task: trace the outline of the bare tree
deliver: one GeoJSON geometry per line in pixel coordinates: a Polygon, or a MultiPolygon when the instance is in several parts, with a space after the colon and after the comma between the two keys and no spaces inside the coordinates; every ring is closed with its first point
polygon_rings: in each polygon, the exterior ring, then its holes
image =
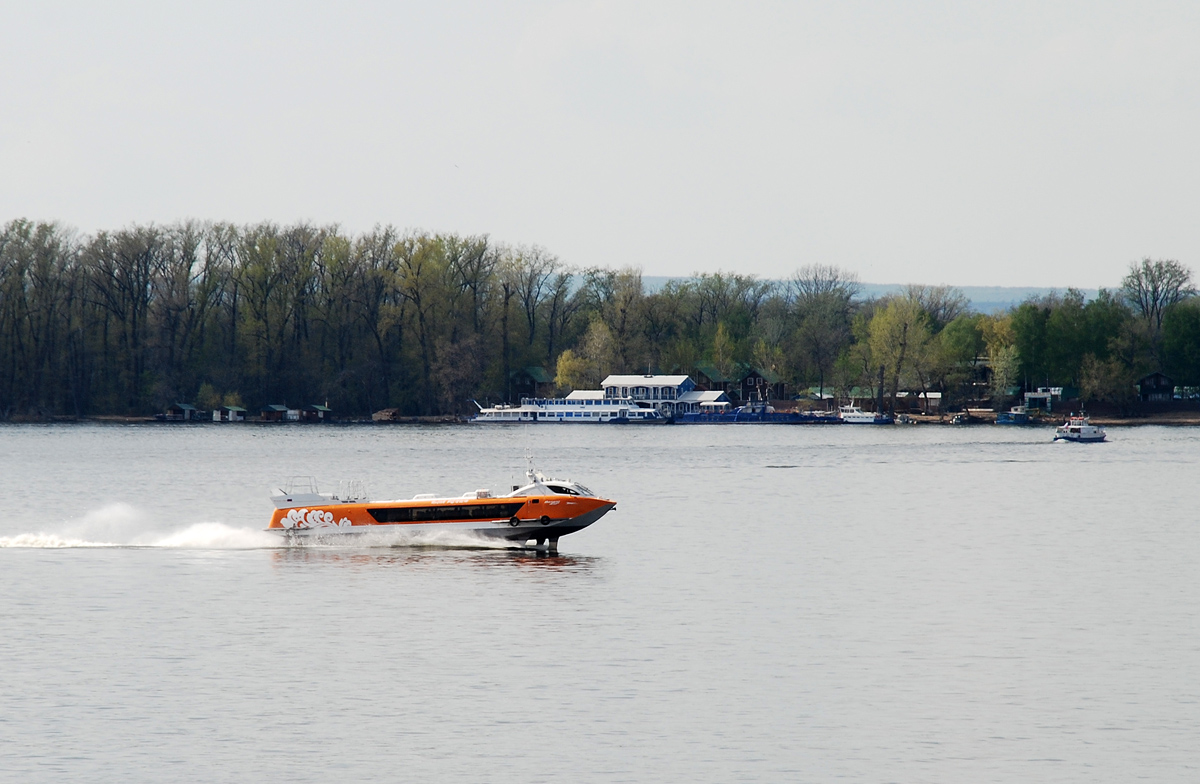
{"type": "Polygon", "coordinates": [[[804,310],[796,336],[802,355],[810,367],[817,375],[819,394],[823,397],[827,379],[837,359],[841,356],[851,339],[851,319],[848,303],[836,294],[825,294],[815,298],[804,310]]]}
{"type": "Polygon", "coordinates": [[[787,299],[792,303],[801,303],[815,300],[830,296],[848,301],[857,296],[861,291],[861,286],[855,273],[841,269],[833,265],[811,264],[800,268],[787,279],[784,284],[787,299]]]}
{"type": "Polygon", "coordinates": [[[432,372],[436,359],[435,336],[438,329],[439,309],[438,294],[444,292],[446,265],[441,243],[435,238],[421,233],[402,238],[395,246],[398,264],[397,279],[397,290],[412,306],[417,319],[417,334],[422,364],[422,386],[425,412],[431,411],[435,404],[432,372]]]}
{"type": "Polygon", "coordinates": [[[154,296],[154,282],[159,274],[163,258],[162,253],[163,238],[161,229],[151,226],[121,230],[112,235],[102,232],[87,246],[86,255],[96,303],[118,322],[120,329],[117,351],[120,357],[126,410],[137,411],[143,403],[144,372],[147,367],[147,335],[151,304],[154,296]]]}
{"type": "Polygon", "coordinates": [[[567,269],[556,274],[549,285],[549,292],[546,298],[547,348],[547,360],[554,361],[556,348],[580,311],[585,301],[581,288],[575,287],[573,270],[567,269]]]}
{"type": "Polygon", "coordinates": [[[494,271],[500,260],[499,254],[489,243],[487,235],[460,238],[451,236],[445,239],[447,262],[461,289],[469,294],[471,305],[471,323],[474,334],[479,334],[483,329],[482,317],[494,271]]]}
{"type": "Polygon", "coordinates": [[[519,298],[525,314],[528,331],[527,346],[533,346],[536,337],[538,318],[542,303],[548,293],[550,282],[562,265],[557,258],[538,246],[519,249],[514,259],[519,298]]]}
{"type": "Polygon", "coordinates": [[[773,282],[760,280],[754,276],[719,271],[715,273],[696,274],[695,279],[695,292],[699,308],[699,324],[710,323],[731,322],[736,311],[742,311],[750,322],[756,321],[759,311],[776,286],[773,282]]]}
{"type": "Polygon", "coordinates": [[[614,343],[616,359],[623,372],[630,372],[641,364],[635,361],[641,358],[639,340],[643,333],[643,315],[645,296],[641,269],[627,267],[619,270],[592,268],[585,271],[589,298],[611,334],[614,343]]]}
{"type": "Polygon", "coordinates": [[[915,301],[930,319],[930,326],[934,333],[938,332],[957,317],[968,312],[970,308],[970,301],[960,289],[943,285],[936,286],[911,284],[905,287],[905,296],[915,301]]]}
{"type": "Polygon", "coordinates": [[[1127,301],[1147,320],[1156,335],[1161,329],[1163,315],[1167,308],[1195,294],[1191,270],[1176,260],[1152,260],[1145,257],[1141,262],[1131,263],[1129,272],[1122,281],[1122,292],[1127,301]]]}
{"type": "Polygon", "coordinates": [[[819,394],[823,395],[826,381],[837,359],[851,342],[852,301],[862,289],[855,274],[830,265],[813,264],[802,267],[792,274],[784,284],[784,299],[791,307],[796,325],[796,340],[805,364],[818,375],[819,394]]]}

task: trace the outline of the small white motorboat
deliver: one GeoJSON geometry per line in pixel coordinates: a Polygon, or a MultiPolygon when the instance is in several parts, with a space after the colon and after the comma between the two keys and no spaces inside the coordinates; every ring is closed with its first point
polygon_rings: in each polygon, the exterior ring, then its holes
{"type": "Polygon", "coordinates": [[[1077,415],[1072,413],[1064,424],[1057,426],[1054,437],[1055,442],[1059,440],[1081,442],[1096,442],[1105,441],[1106,433],[1101,427],[1091,424],[1089,418],[1081,413],[1077,415]]]}
{"type": "Polygon", "coordinates": [[[864,412],[859,406],[851,405],[844,405],[839,408],[839,416],[843,423],[850,424],[893,424],[893,418],[885,414],[872,412],[864,412]]]}

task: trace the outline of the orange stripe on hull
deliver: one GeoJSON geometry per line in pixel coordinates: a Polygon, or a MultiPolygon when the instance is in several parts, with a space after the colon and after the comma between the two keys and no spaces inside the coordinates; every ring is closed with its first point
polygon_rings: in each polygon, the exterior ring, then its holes
{"type": "Polygon", "coordinates": [[[531,522],[548,518],[549,522],[565,522],[607,506],[612,506],[615,502],[594,497],[563,496],[511,497],[464,499],[411,500],[362,503],[342,503],[275,509],[268,529],[285,529],[352,528],[386,525],[487,522],[515,518],[521,522],[531,522]]]}

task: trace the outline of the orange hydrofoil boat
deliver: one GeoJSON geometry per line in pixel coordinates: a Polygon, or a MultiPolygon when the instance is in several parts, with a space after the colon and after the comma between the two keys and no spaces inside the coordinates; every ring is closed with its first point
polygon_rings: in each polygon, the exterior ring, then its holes
{"type": "Polygon", "coordinates": [[[528,483],[498,497],[489,490],[476,490],[457,497],[418,495],[411,499],[371,502],[353,492],[346,494],[320,494],[312,481],[294,483],[271,498],[277,508],[267,530],[290,537],[329,537],[367,533],[408,535],[444,531],[464,532],[487,538],[523,543],[532,541],[556,550],[559,537],[586,528],[615,507],[616,502],[598,497],[586,487],[574,481],[548,478],[539,472],[531,470],[527,473],[528,483]]]}

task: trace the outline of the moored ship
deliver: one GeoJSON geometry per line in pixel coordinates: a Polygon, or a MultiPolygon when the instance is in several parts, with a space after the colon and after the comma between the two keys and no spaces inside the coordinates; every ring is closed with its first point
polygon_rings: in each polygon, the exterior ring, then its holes
{"type": "Polygon", "coordinates": [[[338,537],[366,533],[410,535],[448,531],[520,543],[534,541],[539,546],[548,543],[551,550],[556,550],[559,538],[589,526],[615,507],[617,502],[599,497],[583,485],[570,480],[549,478],[531,469],[527,474],[528,482],[503,495],[495,496],[488,490],[475,490],[456,497],[440,497],[434,494],[418,495],[413,498],[374,502],[355,495],[341,498],[336,494],[320,494],[312,481],[282,490],[271,498],[276,507],[267,530],[291,538],[314,537],[338,537]]]}
{"type": "Polygon", "coordinates": [[[663,414],[649,402],[623,398],[569,398],[523,398],[520,406],[502,405],[487,407],[479,406],[479,414],[471,419],[473,424],[558,423],[658,424],[667,421],[663,414]]]}
{"type": "Polygon", "coordinates": [[[753,402],[740,406],[731,408],[727,406],[702,406],[700,412],[688,412],[676,415],[674,421],[678,424],[843,424],[842,419],[832,414],[801,411],[779,411],[765,402],[753,402]]]}

